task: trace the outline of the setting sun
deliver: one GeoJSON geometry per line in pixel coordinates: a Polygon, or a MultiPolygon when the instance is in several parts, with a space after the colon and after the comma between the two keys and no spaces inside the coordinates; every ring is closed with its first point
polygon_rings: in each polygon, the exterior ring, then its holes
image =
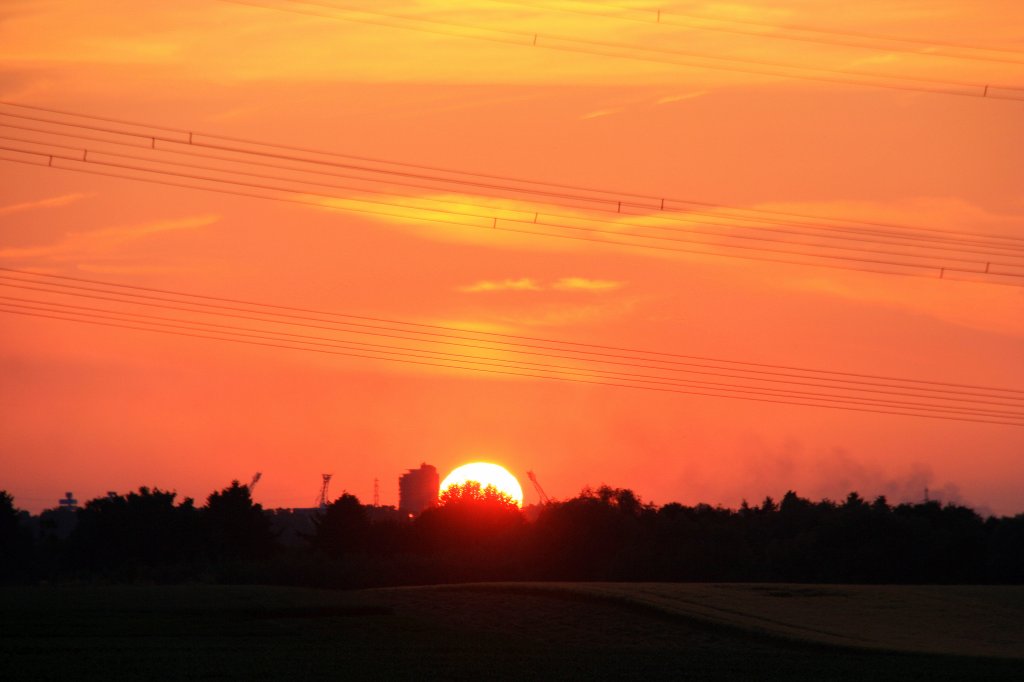
{"type": "Polygon", "coordinates": [[[440,489],[443,492],[453,485],[461,485],[469,481],[479,482],[482,487],[492,486],[500,492],[505,493],[521,507],[523,502],[523,494],[521,486],[516,478],[504,468],[496,464],[481,462],[475,462],[460,466],[447,475],[441,484],[440,489]]]}

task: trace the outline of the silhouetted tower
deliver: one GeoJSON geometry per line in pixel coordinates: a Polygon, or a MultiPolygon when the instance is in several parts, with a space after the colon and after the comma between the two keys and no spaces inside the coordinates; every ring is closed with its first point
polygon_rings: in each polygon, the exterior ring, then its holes
{"type": "Polygon", "coordinates": [[[253,476],[248,486],[250,494],[252,493],[256,485],[260,480],[262,476],[262,472],[256,472],[253,476]]]}
{"type": "Polygon", "coordinates": [[[328,490],[330,481],[332,477],[332,474],[322,474],[322,484],[319,496],[318,505],[320,509],[325,509],[328,505],[328,490]]]}
{"type": "Polygon", "coordinates": [[[546,505],[552,502],[541,486],[536,476],[533,471],[528,471],[527,476],[532,483],[539,497],[541,504],[546,505]]]}
{"type": "Polygon", "coordinates": [[[58,500],[58,509],[73,511],[78,509],[78,501],[73,497],[73,493],[69,491],[70,492],[66,492],[65,497],[58,500]]]}
{"type": "Polygon", "coordinates": [[[379,490],[379,479],[375,478],[374,480],[373,499],[373,507],[380,507],[379,490]]]}
{"type": "Polygon", "coordinates": [[[426,509],[433,506],[437,503],[440,481],[436,468],[431,465],[423,463],[419,469],[410,469],[399,478],[399,511],[404,515],[411,517],[418,515],[426,509]]]}

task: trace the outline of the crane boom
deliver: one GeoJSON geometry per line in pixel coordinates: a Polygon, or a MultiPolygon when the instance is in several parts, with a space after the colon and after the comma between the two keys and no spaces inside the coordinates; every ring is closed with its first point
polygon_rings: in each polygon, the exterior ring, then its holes
{"type": "Polygon", "coordinates": [[[532,471],[528,471],[527,476],[535,488],[541,502],[541,504],[546,505],[551,504],[551,500],[541,486],[534,472],[532,471]]]}

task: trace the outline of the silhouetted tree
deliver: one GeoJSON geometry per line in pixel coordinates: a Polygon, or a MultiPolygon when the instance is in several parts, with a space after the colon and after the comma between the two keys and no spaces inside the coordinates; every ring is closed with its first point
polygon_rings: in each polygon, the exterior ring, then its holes
{"type": "Polygon", "coordinates": [[[77,513],[78,523],[69,539],[73,559],[77,565],[99,569],[111,569],[132,574],[136,566],[165,565],[191,558],[197,548],[197,516],[192,500],[187,498],[178,505],[173,504],[177,493],[140,487],[138,491],[123,496],[113,494],[88,501],[77,513]]]}
{"type": "Polygon", "coordinates": [[[4,581],[20,579],[26,576],[31,552],[31,537],[24,523],[27,514],[15,507],[13,497],[5,491],[0,490],[0,580],[4,581]]]}
{"type": "Polygon", "coordinates": [[[476,507],[482,510],[497,509],[503,509],[507,511],[518,511],[518,505],[514,499],[506,493],[498,490],[495,486],[491,485],[482,488],[481,484],[476,481],[468,481],[462,484],[452,484],[440,494],[438,503],[440,507],[466,505],[476,507]]]}
{"type": "Polygon", "coordinates": [[[650,521],[655,513],[653,507],[642,504],[632,490],[602,486],[595,491],[587,487],[575,498],[545,506],[534,525],[532,553],[547,577],[561,579],[636,579],[642,567],[649,562],[649,548],[651,544],[650,521]]]}
{"type": "Polygon", "coordinates": [[[988,538],[986,575],[990,581],[1012,583],[1024,583],[1024,513],[1014,517],[990,518],[985,522],[988,538]]]}
{"type": "Polygon", "coordinates": [[[346,492],[329,505],[315,523],[315,530],[310,542],[313,547],[331,557],[339,557],[343,554],[366,549],[370,533],[370,521],[366,510],[357,497],[346,492]]]}
{"type": "Polygon", "coordinates": [[[236,480],[227,488],[210,494],[200,516],[205,536],[207,553],[214,558],[239,559],[254,559],[269,556],[275,548],[274,538],[270,531],[270,522],[264,513],[261,505],[253,503],[248,486],[242,485],[236,480]]]}
{"type": "Polygon", "coordinates": [[[483,487],[477,482],[469,481],[460,485],[453,485],[443,492],[436,507],[425,510],[414,522],[414,539],[418,551],[432,556],[440,562],[438,579],[464,580],[494,579],[506,575],[518,575],[522,551],[522,534],[525,529],[525,520],[517,504],[511,497],[491,486],[483,487]]]}
{"type": "Polygon", "coordinates": [[[14,505],[14,498],[6,491],[0,489],[0,548],[6,548],[11,545],[18,533],[19,519],[19,511],[14,505]]]}
{"type": "Polygon", "coordinates": [[[983,519],[967,506],[934,502],[892,505],[882,496],[869,502],[854,491],[838,502],[806,499],[789,490],[777,503],[769,497],[756,507],[745,503],[737,510],[703,504],[688,506],[672,502],[657,509],[628,489],[606,486],[583,490],[576,498],[545,505],[534,523],[527,524],[516,503],[498,490],[472,482],[443,491],[439,504],[411,522],[399,518],[371,522],[368,508],[347,492],[330,504],[308,532],[309,547],[296,543],[266,562],[275,547],[268,516],[253,502],[246,486],[237,483],[211,494],[199,511],[188,498],[177,505],[175,493],[150,488],[91,500],[80,511],[48,510],[32,521],[39,530],[34,549],[25,545],[27,524],[7,494],[0,492],[0,578],[11,579],[12,557],[27,556],[23,578],[78,578],[182,580],[215,577],[223,581],[272,582],[342,586],[501,579],[780,581],[879,583],[996,582],[1024,583],[1024,516],[983,519]],[[79,520],[69,537],[48,521],[79,520]]]}

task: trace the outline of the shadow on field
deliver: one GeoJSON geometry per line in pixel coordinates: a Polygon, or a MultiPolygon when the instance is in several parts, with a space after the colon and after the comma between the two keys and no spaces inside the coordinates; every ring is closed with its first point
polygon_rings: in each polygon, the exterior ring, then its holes
{"type": "Polygon", "coordinates": [[[862,651],[788,641],[677,616],[606,597],[505,585],[473,585],[341,592],[286,588],[190,586],[160,587],[63,586],[0,590],[0,680],[80,679],[305,679],[313,676],[386,680],[423,679],[480,680],[582,679],[795,680],[1020,680],[1024,671],[1020,660],[862,651]]]}

